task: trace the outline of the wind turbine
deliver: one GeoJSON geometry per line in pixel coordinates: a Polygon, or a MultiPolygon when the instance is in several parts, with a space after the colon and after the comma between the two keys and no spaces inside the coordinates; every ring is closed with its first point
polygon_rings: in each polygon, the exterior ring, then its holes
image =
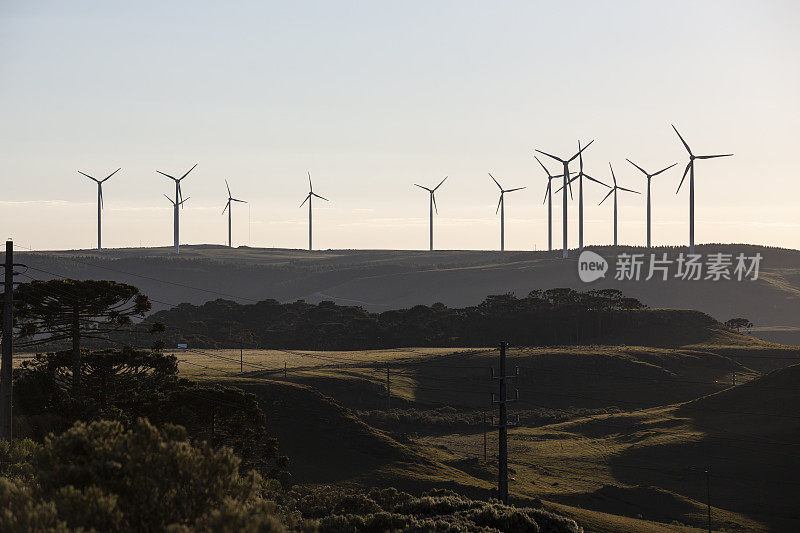
{"type": "Polygon", "coordinates": [[[501,232],[500,247],[501,251],[504,251],[504,194],[507,193],[525,189],[525,187],[522,187],[505,190],[493,176],[489,173],[490,177],[496,184],[500,190],[500,197],[496,213],[499,211],[500,213],[501,227],[501,232]]]}
{"type": "Polygon", "coordinates": [[[173,204],[174,218],[174,225],[175,247],[175,253],[178,254],[179,252],[179,241],[178,237],[179,231],[179,227],[178,225],[179,221],[178,208],[183,206],[184,202],[190,198],[188,197],[178,202],[176,202],[171,198],[165,194],[163,195],[173,204]]]}
{"type": "Polygon", "coordinates": [[[552,180],[563,176],[560,175],[552,175],[546,167],[537,156],[534,156],[537,161],[542,167],[547,175],[548,181],[543,202],[548,204],[548,250],[552,252],[552,180]]]}
{"type": "Polygon", "coordinates": [[[176,189],[175,194],[175,201],[170,200],[174,206],[174,241],[175,253],[178,254],[180,242],[179,237],[179,212],[178,207],[183,207],[184,200],[183,200],[180,182],[198,165],[196,164],[185,173],[179,179],[160,171],[156,172],[171,179],[175,182],[176,189]]]}
{"type": "Polygon", "coordinates": [[[590,146],[593,142],[593,140],[584,147],[579,149],[578,153],[566,160],[555,156],[537,149],[536,151],[560,162],[563,164],[563,175],[562,173],[563,183],[562,187],[563,191],[563,249],[562,254],[563,258],[568,258],[568,243],[567,206],[567,188],[568,184],[571,192],[571,183],[569,180],[569,163],[581,155],[582,151],[590,146]]]}
{"type": "Polygon", "coordinates": [[[231,194],[230,188],[226,179],[225,182],[228,193],[228,199],[225,207],[222,213],[223,215],[227,209],[228,213],[228,246],[232,248],[231,227],[231,213],[232,209],[231,206],[231,202],[247,203],[246,201],[238,199],[233,198],[231,194]]]}
{"type": "Polygon", "coordinates": [[[433,223],[434,209],[438,215],[438,207],[436,206],[435,195],[435,191],[443,184],[447,177],[445,177],[437,186],[432,189],[425,187],[415,183],[414,185],[429,192],[430,197],[429,204],[430,211],[429,220],[430,247],[430,251],[434,251],[434,246],[433,242],[434,236],[433,227],[433,223]]]}
{"type": "Polygon", "coordinates": [[[728,157],[734,154],[708,155],[697,156],[693,154],[690,148],[673,124],[672,126],[689,154],[689,160],[678,188],[676,194],[679,192],[688,172],[690,177],[689,187],[690,219],[690,253],[694,255],[694,163],[695,159],[709,159],[721,157],[728,157]]]}
{"type": "Polygon", "coordinates": [[[647,180],[647,199],[646,201],[647,205],[646,226],[647,247],[651,248],[651,178],[658,175],[675,166],[677,162],[656,172],[651,174],[629,159],[626,158],[627,161],[643,173],[647,180]]]}
{"type": "Polygon", "coordinates": [[[119,168],[109,175],[101,180],[99,180],[81,171],[77,171],[81,174],[96,182],[98,190],[97,221],[97,237],[98,241],[97,248],[98,252],[102,249],[101,242],[101,213],[103,206],[102,184],[119,171],[122,168],[119,168]]]}
{"type": "Polygon", "coordinates": [[[309,185],[309,192],[305,199],[300,205],[301,208],[308,201],[309,217],[309,251],[313,250],[312,249],[312,197],[316,197],[326,201],[330,201],[329,200],[313,192],[313,188],[309,171],[308,175],[309,185]]]}
{"type": "Polygon", "coordinates": [[[602,204],[613,192],[614,199],[614,216],[613,220],[614,238],[613,246],[617,246],[618,240],[617,215],[618,211],[617,202],[617,190],[639,194],[639,192],[633,190],[618,186],[611,163],[609,161],[609,165],[611,172],[614,185],[609,192],[598,205],[602,204]]]}

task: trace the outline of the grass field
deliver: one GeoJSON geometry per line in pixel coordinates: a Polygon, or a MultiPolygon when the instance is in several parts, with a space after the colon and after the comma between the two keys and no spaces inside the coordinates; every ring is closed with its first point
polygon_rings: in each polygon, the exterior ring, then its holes
{"type": "MultiPolygon", "coordinates": [[[[558,412],[559,423],[536,421],[510,431],[511,492],[521,501],[540,497],[549,507],[579,520],[590,531],[702,531],[706,520],[704,468],[711,468],[712,517],[715,530],[786,530],[800,526],[789,487],[780,485],[799,473],[796,433],[751,419],[736,419],[747,410],[742,399],[730,414],[723,407],[733,392],[751,390],[762,382],[761,374],[709,349],[737,350],[737,356],[764,349],[763,342],[752,345],[710,345],[683,350],[622,346],[597,346],[509,349],[508,365],[520,367],[520,402],[512,407],[526,414],[530,409],[558,412]],[[714,416],[703,417],[691,412],[692,399],[709,395],[715,401],[714,416]],[[606,410],[589,416],[580,416],[588,409],[606,410]],[[796,444],[778,445],[788,439],[796,444]],[[737,387],[731,388],[735,372],[737,387]]],[[[481,411],[491,412],[489,367],[497,365],[497,349],[405,349],[355,352],[241,351],[245,372],[239,373],[239,350],[176,351],[182,374],[204,380],[234,382],[257,394],[299,482],[391,486],[408,489],[447,487],[478,497],[489,496],[496,478],[496,434],[488,431],[488,460],[484,461],[481,411]],[[406,426],[376,428],[362,421],[386,411],[386,366],[389,370],[393,413],[411,418],[406,426]],[[455,431],[452,425],[416,426],[414,416],[424,417],[433,412],[467,420],[455,431]]],[[[782,397],[781,404],[791,405],[794,399],[782,397]]]]}

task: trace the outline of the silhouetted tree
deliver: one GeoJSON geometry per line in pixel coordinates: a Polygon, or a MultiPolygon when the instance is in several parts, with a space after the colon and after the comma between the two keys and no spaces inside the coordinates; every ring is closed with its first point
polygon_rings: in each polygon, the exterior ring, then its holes
{"type": "Polygon", "coordinates": [[[134,286],[113,281],[54,279],[46,281],[35,281],[20,285],[15,298],[17,323],[22,344],[28,346],[40,345],[68,339],[72,341],[72,379],[73,395],[79,399],[81,390],[81,338],[104,338],[106,334],[131,323],[131,317],[144,315],[152,307],[149,299],[134,286]]]}
{"type": "Polygon", "coordinates": [[[754,325],[749,319],[743,318],[733,318],[728,320],[723,324],[730,329],[735,329],[738,333],[743,329],[747,330],[751,329],[754,325]]]}

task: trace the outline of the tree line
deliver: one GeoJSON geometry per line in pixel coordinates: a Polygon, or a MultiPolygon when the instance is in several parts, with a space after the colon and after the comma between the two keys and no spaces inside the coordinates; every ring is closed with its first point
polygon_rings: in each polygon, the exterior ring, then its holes
{"type": "Polygon", "coordinates": [[[339,305],[329,300],[314,304],[301,300],[285,304],[271,299],[252,304],[241,304],[228,300],[219,299],[200,305],[185,304],[151,315],[138,330],[144,331],[159,323],[167,326],[163,338],[168,345],[186,343],[194,347],[206,348],[243,346],[249,347],[323,350],[376,349],[410,346],[478,346],[495,345],[500,338],[519,345],[558,345],[602,339],[632,326],[632,312],[648,309],[643,303],[614,289],[591,290],[584,292],[566,288],[535,290],[520,299],[513,294],[491,295],[478,305],[460,308],[449,307],[440,303],[374,313],[357,306],[339,305]]]}

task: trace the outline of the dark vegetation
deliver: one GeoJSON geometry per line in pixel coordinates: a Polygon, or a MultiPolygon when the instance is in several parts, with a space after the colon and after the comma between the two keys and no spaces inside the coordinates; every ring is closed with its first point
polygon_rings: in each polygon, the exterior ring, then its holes
{"type": "Polygon", "coordinates": [[[330,301],[323,301],[316,305],[302,301],[286,304],[271,300],[245,305],[226,300],[215,300],[199,306],[182,304],[168,311],[158,312],[148,318],[142,330],[155,323],[166,324],[165,341],[169,344],[187,341],[191,346],[208,348],[238,346],[324,350],[373,349],[407,346],[479,346],[494,345],[500,337],[518,345],[552,345],[601,340],[612,335],[635,330],[648,315],[634,313],[646,309],[644,304],[612,289],[581,292],[570,289],[534,290],[522,299],[510,294],[489,296],[480,305],[462,308],[450,308],[440,303],[431,306],[419,305],[406,309],[370,313],[359,307],[338,305],[330,301]]]}
{"type": "Polygon", "coordinates": [[[120,350],[102,350],[83,353],[81,369],[83,392],[79,398],[74,395],[71,387],[72,353],[64,352],[37,355],[32,361],[26,361],[14,373],[14,397],[16,433],[42,441],[50,432],[61,433],[78,421],[114,420],[128,426],[140,418],[145,418],[157,425],[180,424],[193,440],[208,442],[211,446],[230,446],[243,461],[244,467],[257,469],[265,476],[287,481],[286,459],[278,455],[276,440],[268,436],[265,416],[253,396],[236,387],[215,384],[207,385],[179,378],[176,357],[155,351],[141,351],[124,348],[120,350]]]}
{"type": "MultiPolygon", "coordinates": [[[[435,491],[418,497],[391,489],[360,491],[326,487],[290,489],[286,458],[278,454],[277,440],[269,435],[267,421],[256,396],[236,386],[193,382],[179,377],[176,357],[162,353],[158,341],[147,351],[124,346],[91,351],[81,347],[81,339],[102,337],[131,323],[130,317],[145,310],[150,302],[133,287],[112,283],[59,280],[20,289],[20,311],[16,324],[21,338],[39,346],[71,340],[72,350],[38,354],[14,371],[15,441],[0,443],[0,531],[208,531],[454,531],[578,532],[575,522],[546,511],[535,501],[533,507],[508,507],[492,501],[475,501],[448,491],[435,491]]],[[[353,420],[356,429],[373,433],[396,451],[404,448],[362,422],[353,420]]]]}
{"type": "MultiPolygon", "coordinates": [[[[418,431],[430,434],[467,433],[477,433],[489,428],[491,412],[484,410],[463,411],[451,406],[445,406],[431,409],[408,408],[404,409],[357,411],[357,415],[371,426],[413,437],[418,431]]],[[[519,417],[520,426],[531,427],[557,423],[579,417],[584,417],[599,414],[609,414],[619,412],[617,407],[595,409],[581,408],[557,409],[544,408],[530,409],[514,409],[514,415],[519,417]]]]}

